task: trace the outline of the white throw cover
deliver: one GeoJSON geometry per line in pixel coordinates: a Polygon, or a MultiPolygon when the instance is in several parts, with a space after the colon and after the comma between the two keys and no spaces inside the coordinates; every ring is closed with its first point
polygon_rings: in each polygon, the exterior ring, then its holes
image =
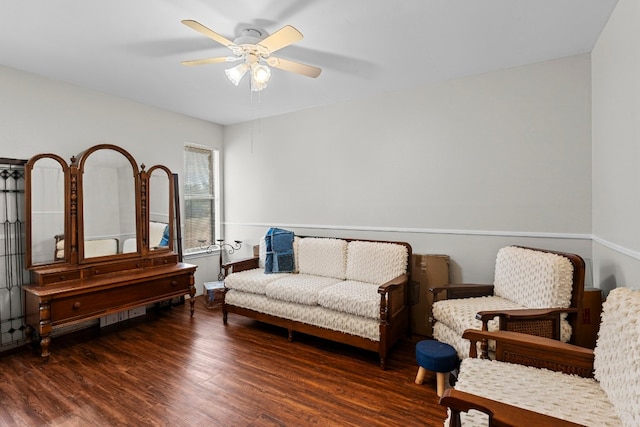
{"type": "Polygon", "coordinates": [[[288,275],[266,285],[266,296],[274,299],[308,305],[318,305],[320,291],[341,281],[340,279],[302,274],[295,274],[293,275],[288,275]]]}
{"type": "Polygon", "coordinates": [[[104,256],[113,255],[118,253],[118,240],[114,238],[107,238],[109,239],[87,240],[84,243],[84,254],[85,258],[97,257],[104,256]]]}
{"type": "Polygon", "coordinates": [[[499,250],[496,258],[494,282],[494,294],[528,308],[569,307],[571,300],[573,277],[573,265],[569,259],[560,255],[517,247],[509,246],[499,250]]]}
{"type": "MultiPolygon", "coordinates": [[[[481,321],[474,319],[478,311],[536,308],[570,307],[573,278],[573,266],[570,260],[560,255],[511,246],[499,249],[496,260],[494,284],[494,297],[477,297],[437,301],[433,304],[432,314],[436,321],[433,331],[434,338],[453,346],[462,360],[469,355],[469,342],[461,337],[465,329],[481,329],[481,321]]],[[[572,332],[565,315],[561,318],[561,341],[568,342],[572,332]]],[[[489,321],[489,331],[498,329],[497,321],[489,321]]],[[[495,348],[494,342],[489,341],[490,350],[495,348]]]]}
{"type": "MultiPolygon", "coordinates": [[[[459,377],[454,388],[490,399],[558,418],[566,419],[587,426],[600,427],[621,425],[615,414],[615,410],[595,380],[542,369],[483,359],[466,358],[461,363],[459,377]]],[[[487,427],[489,417],[478,411],[472,410],[467,413],[461,413],[462,427],[487,427]]],[[[522,420],[522,425],[526,425],[526,420],[522,420]]],[[[448,419],[444,425],[449,426],[448,419]]]]}
{"type": "Polygon", "coordinates": [[[595,371],[595,377],[599,382],[601,387],[615,407],[618,415],[625,426],[640,426],[640,290],[633,290],[626,288],[618,288],[611,291],[603,305],[602,322],[599,331],[596,347],[594,351],[595,357],[594,365],[595,371]]]}
{"type": "MultiPolygon", "coordinates": [[[[118,240],[114,238],[104,238],[106,239],[86,240],[84,244],[84,257],[89,258],[112,255],[118,254],[118,240]]],[[[64,259],[64,239],[60,239],[56,244],[56,259],[64,259]]]]}
{"type": "Polygon", "coordinates": [[[375,342],[380,341],[380,324],[379,319],[372,319],[332,310],[318,306],[311,306],[273,299],[266,296],[233,290],[229,290],[225,297],[225,302],[232,305],[246,308],[275,316],[300,322],[365,338],[375,342]]]}
{"type": "Polygon", "coordinates": [[[264,295],[266,292],[266,286],[270,283],[290,274],[292,273],[282,273],[264,274],[264,268],[258,268],[256,269],[247,270],[229,274],[224,281],[226,288],[233,289],[240,291],[264,295]]]}
{"type": "Polygon", "coordinates": [[[315,275],[329,277],[333,277],[345,280],[347,251],[347,242],[344,240],[328,238],[302,238],[298,244],[298,271],[302,274],[315,275]]]}
{"type": "MultiPolygon", "coordinates": [[[[624,287],[612,290],[603,305],[602,321],[594,354],[595,379],[591,379],[535,368],[501,362],[468,358],[462,361],[456,389],[505,403],[588,426],[616,426],[635,427],[640,426],[640,365],[638,355],[640,351],[640,290],[633,291],[624,287]]],[[[462,426],[487,426],[487,417],[480,412],[471,411],[467,414],[461,414],[462,426]]]]}
{"type": "Polygon", "coordinates": [[[408,249],[402,245],[379,242],[352,241],[348,243],[348,252],[346,270],[346,279],[355,281],[371,283],[380,285],[406,273],[408,260],[408,249]]]}
{"type": "Polygon", "coordinates": [[[378,285],[370,283],[351,281],[344,281],[340,283],[323,289],[319,294],[319,304],[324,307],[329,309],[364,317],[375,319],[380,319],[380,296],[378,293],[378,285]]]}
{"type": "Polygon", "coordinates": [[[151,248],[158,246],[162,240],[164,233],[165,229],[168,224],[160,222],[150,221],[149,224],[149,235],[148,239],[149,245],[151,248]]]}

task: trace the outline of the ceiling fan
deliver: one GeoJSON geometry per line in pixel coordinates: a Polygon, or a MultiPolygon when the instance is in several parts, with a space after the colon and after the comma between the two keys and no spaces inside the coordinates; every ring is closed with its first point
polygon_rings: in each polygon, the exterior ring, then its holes
{"type": "Polygon", "coordinates": [[[320,68],[281,58],[271,56],[271,54],[302,39],[303,35],[295,28],[288,25],[264,38],[261,30],[250,28],[244,29],[241,36],[231,41],[196,21],[192,20],[181,20],[183,24],[227,47],[231,50],[233,56],[207,58],[203,59],[183,61],[183,65],[192,66],[224,62],[234,62],[241,61],[241,63],[224,71],[228,78],[237,86],[244,75],[250,70],[252,91],[259,91],[265,88],[271,75],[271,71],[268,66],[314,78],[321,74],[320,68]]]}

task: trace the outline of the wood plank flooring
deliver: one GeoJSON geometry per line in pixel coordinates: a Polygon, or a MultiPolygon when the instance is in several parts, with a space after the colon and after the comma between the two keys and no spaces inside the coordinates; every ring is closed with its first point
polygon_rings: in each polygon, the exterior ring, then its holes
{"type": "Polygon", "coordinates": [[[303,335],[296,335],[296,341],[289,343],[285,330],[230,314],[228,327],[223,326],[220,309],[207,309],[201,301],[196,301],[196,314],[190,319],[187,304],[149,314],[145,318],[122,323],[103,330],[96,328],[53,339],[51,360],[44,365],[36,351],[28,348],[15,354],[0,356],[0,425],[5,426],[366,426],[442,426],[447,410],[438,405],[435,390],[435,375],[428,374],[423,385],[415,385],[415,340],[406,340],[393,349],[386,372],[379,369],[377,354],[303,335]]]}

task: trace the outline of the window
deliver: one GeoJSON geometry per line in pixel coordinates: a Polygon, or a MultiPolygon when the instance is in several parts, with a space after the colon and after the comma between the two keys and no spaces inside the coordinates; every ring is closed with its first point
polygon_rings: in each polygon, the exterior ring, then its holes
{"type": "Polygon", "coordinates": [[[188,254],[200,251],[202,247],[215,243],[218,233],[219,192],[218,180],[219,160],[218,151],[207,147],[186,144],[184,154],[184,183],[185,217],[183,221],[184,225],[184,253],[188,254]]]}

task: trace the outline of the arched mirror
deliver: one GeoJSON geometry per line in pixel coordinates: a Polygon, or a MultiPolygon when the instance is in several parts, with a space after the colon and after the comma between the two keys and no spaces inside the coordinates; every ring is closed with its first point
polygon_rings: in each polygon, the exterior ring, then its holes
{"type": "Polygon", "coordinates": [[[147,210],[148,220],[148,231],[147,242],[149,251],[173,250],[174,231],[173,226],[173,183],[171,171],[164,166],[157,165],[150,168],[148,172],[148,206],[147,210]]]}
{"type": "Polygon", "coordinates": [[[30,221],[26,231],[27,246],[26,257],[26,268],[57,262],[69,262],[69,252],[70,248],[68,236],[69,230],[67,215],[67,199],[69,180],[68,165],[62,158],[54,154],[39,154],[28,161],[25,167],[26,205],[26,218],[30,221]]]}
{"type": "Polygon", "coordinates": [[[137,195],[140,187],[138,166],[132,156],[122,148],[113,145],[103,144],[91,148],[80,155],[78,161],[79,186],[78,191],[78,215],[79,219],[78,242],[79,262],[88,262],[106,256],[140,254],[139,222],[140,212],[137,195]]]}

